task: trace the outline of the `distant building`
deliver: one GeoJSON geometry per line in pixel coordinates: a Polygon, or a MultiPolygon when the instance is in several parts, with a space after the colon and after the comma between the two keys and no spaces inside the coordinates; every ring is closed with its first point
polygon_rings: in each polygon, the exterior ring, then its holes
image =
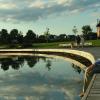
{"type": "Polygon", "coordinates": [[[96,24],[97,30],[97,37],[99,37],[100,39],[100,20],[97,20],[97,26],[96,24]]]}

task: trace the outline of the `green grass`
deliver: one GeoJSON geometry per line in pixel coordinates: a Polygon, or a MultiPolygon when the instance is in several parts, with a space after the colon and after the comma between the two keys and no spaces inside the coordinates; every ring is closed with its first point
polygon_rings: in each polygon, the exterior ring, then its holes
{"type": "Polygon", "coordinates": [[[92,42],[93,46],[99,46],[100,48],[100,39],[96,40],[90,40],[87,42],[92,42]]]}
{"type": "Polygon", "coordinates": [[[58,46],[60,45],[58,44],[65,43],[69,43],[67,42],[55,42],[53,43],[39,43],[33,44],[33,48],[62,48],[58,46]]]}
{"type": "MultiPolygon", "coordinates": [[[[29,48],[65,48],[63,47],[59,47],[59,44],[65,44],[70,42],[55,42],[53,43],[37,43],[33,44],[33,46],[29,48]]],[[[92,42],[93,46],[94,48],[94,46],[99,47],[100,47],[100,39],[98,40],[89,40],[84,42],[92,42]]],[[[11,47],[8,45],[0,45],[0,48],[6,48],[4,49],[11,48],[19,48],[19,45],[18,45],[15,47],[11,47]]]]}
{"type": "MultiPolygon", "coordinates": [[[[68,43],[70,42],[56,42],[54,43],[41,43],[35,44],[34,43],[33,48],[62,48],[64,47],[59,47],[59,44],[64,43],[62,44],[68,43]]],[[[94,46],[99,47],[100,47],[100,39],[98,40],[89,40],[84,42],[92,42],[93,46],[94,48],[94,46]]]]}
{"type": "MultiPolygon", "coordinates": [[[[33,45],[33,48],[65,48],[63,47],[59,47],[59,44],[63,43],[61,44],[70,43],[68,42],[56,42],[54,43],[38,43],[33,45]]],[[[96,45],[96,47],[100,47],[100,39],[98,40],[89,40],[84,42],[92,42],[94,48],[96,45]]]]}

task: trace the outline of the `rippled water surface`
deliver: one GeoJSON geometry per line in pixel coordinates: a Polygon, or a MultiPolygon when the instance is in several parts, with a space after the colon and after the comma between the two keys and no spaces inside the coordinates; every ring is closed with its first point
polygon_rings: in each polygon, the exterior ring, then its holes
{"type": "Polygon", "coordinates": [[[75,66],[75,65],[64,60],[59,58],[51,58],[31,56],[4,56],[0,57],[0,96],[0,100],[80,100],[80,97],[77,95],[81,92],[83,83],[83,74],[79,67],[75,66]]]}

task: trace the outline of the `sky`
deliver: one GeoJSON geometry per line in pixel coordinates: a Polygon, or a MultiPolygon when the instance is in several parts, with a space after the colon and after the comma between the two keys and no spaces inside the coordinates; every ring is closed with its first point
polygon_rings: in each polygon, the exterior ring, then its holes
{"type": "Polygon", "coordinates": [[[23,34],[24,34],[30,29],[34,31],[35,33],[40,35],[44,33],[45,32],[47,27],[50,29],[50,33],[53,34],[59,35],[60,34],[73,34],[72,30],[74,26],[76,26],[78,31],[78,35],[79,34],[83,33],[81,31],[82,26],[86,25],[90,25],[94,32],[96,29],[97,19],[100,19],[100,0],[0,0],[0,30],[3,29],[7,29],[9,33],[11,29],[18,29],[18,30],[23,32],[23,34]]]}

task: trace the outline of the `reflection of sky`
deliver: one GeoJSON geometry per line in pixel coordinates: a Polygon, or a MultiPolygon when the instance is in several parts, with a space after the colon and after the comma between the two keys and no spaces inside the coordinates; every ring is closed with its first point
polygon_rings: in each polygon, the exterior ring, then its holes
{"type": "Polygon", "coordinates": [[[33,68],[29,68],[26,62],[25,63],[23,67],[18,70],[17,71],[10,68],[9,70],[5,72],[1,70],[0,71],[0,100],[79,100],[79,97],[77,96],[82,86],[82,75],[80,75],[76,72],[74,70],[71,66],[71,64],[63,60],[59,59],[52,59],[51,61],[52,64],[50,72],[45,66],[46,64],[47,63],[42,60],[40,60],[33,68]]]}

